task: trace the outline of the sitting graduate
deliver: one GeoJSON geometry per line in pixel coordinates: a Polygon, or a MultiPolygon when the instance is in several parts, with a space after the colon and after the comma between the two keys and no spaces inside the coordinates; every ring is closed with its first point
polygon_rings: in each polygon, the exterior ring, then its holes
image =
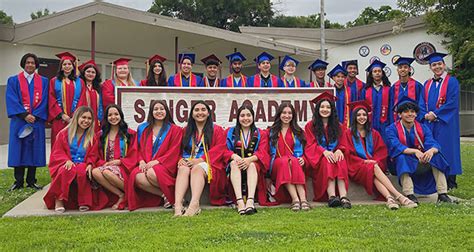
{"type": "Polygon", "coordinates": [[[425,195],[438,192],[438,202],[445,202],[450,203],[454,202],[447,196],[447,187],[446,174],[449,170],[449,165],[442,153],[440,149],[440,145],[435,141],[429,128],[415,120],[419,111],[419,107],[416,102],[408,97],[404,97],[396,104],[395,108],[400,118],[400,120],[390,125],[386,130],[387,138],[389,145],[389,156],[394,159],[397,175],[400,180],[404,193],[412,202],[419,203],[414,193],[425,195]]]}

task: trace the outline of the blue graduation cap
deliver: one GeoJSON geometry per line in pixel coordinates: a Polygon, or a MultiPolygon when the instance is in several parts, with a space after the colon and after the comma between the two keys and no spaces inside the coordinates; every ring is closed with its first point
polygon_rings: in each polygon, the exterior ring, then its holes
{"type": "Polygon", "coordinates": [[[331,78],[338,74],[339,73],[344,73],[342,74],[347,75],[347,71],[339,64],[335,66],[327,75],[331,78]]]}
{"type": "Polygon", "coordinates": [[[409,103],[413,103],[411,104],[415,105],[415,109],[418,113],[419,109],[419,106],[416,101],[412,99],[407,96],[404,96],[394,105],[393,110],[394,112],[398,112],[399,105],[400,106],[409,103]]]}
{"type": "Polygon", "coordinates": [[[394,63],[394,65],[398,65],[398,66],[402,65],[406,65],[410,66],[411,64],[415,59],[416,58],[406,57],[399,57],[394,63]]]}
{"type": "Polygon", "coordinates": [[[236,52],[231,54],[230,54],[225,57],[231,62],[231,63],[236,61],[240,61],[242,62],[246,60],[246,59],[240,52],[236,52]]]}
{"type": "Polygon", "coordinates": [[[435,63],[436,62],[443,61],[443,58],[448,55],[444,53],[435,52],[422,59],[429,62],[429,64],[435,63]]]}
{"type": "Polygon", "coordinates": [[[293,61],[295,64],[296,67],[299,63],[299,61],[287,55],[286,55],[281,62],[280,67],[280,68],[282,71],[284,67],[288,61],[293,61]]]}
{"type": "Polygon", "coordinates": [[[383,70],[386,65],[386,64],[378,60],[374,60],[366,69],[367,72],[373,71],[371,70],[376,67],[380,67],[383,70]]]}
{"type": "Polygon", "coordinates": [[[342,61],[341,63],[343,68],[347,70],[347,67],[350,65],[356,65],[354,66],[358,67],[358,61],[356,60],[348,60],[346,61],[342,61]]]}
{"type": "Polygon", "coordinates": [[[258,63],[258,64],[262,62],[263,61],[267,60],[270,61],[274,59],[274,57],[268,53],[267,52],[263,52],[255,58],[254,61],[258,63]]]}
{"type": "Polygon", "coordinates": [[[330,64],[322,60],[318,59],[317,59],[307,68],[313,71],[319,68],[326,69],[327,69],[327,65],[330,64]]]}
{"type": "Polygon", "coordinates": [[[22,139],[23,138],[24,138],[30,135],[33,131],[33,129],[34,129],[32,124],[31,124],[28,123],[23,126],[22,126],[18,132],[17,136],[22,139]]]}
{"type": "Polygon", "coordinates": [[[178,55],[178,59],[181,64],[184,59],[189,59],[193,65],[195,62],[195,56],[197,56],[193,53],[182,53],[178,55]]]}

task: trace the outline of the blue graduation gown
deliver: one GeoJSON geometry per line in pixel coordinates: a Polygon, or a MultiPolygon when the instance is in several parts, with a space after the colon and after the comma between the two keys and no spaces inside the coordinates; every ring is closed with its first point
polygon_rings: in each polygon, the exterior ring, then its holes
{"type": "MultiPolygon", "coordinates": [[[[344,116],[347,103],[346,105],[345,102],[345,87],[338,89],[336,86],[336,96],[338,99],[336,102],[336,107],[338,115],[338,118],[340,123],[344,123],[344,116]]],[[[349,102],[357,101],[356,100],[356,93],[351,89],[351,95],[349,102]]]]}
{"type": "MultiPolygon", "coordinates": [[[[287,82],[289,88],[293,88],[298,87],[294,80],[290,80],[292,81],[287,82]]],[[[284,88],[286,87],[285,84],[281,78],[279,78],[278,81],[278,87],[282,87],[284,88]]],[[[306,87],[307,84],[303,81],[305,80],[300,80],[300,87],[306,87]]]]}
{"type": "MultiPolygon", "coordinates": [[[[390,92],[389,111],[390,111],[389,118],[391,124],[399,118],[394,118],[393,107],[394,109],[395,91],[395,85],[390,86],[390,92]]],[[[415,91],[416,101],[419,105],[420,103],[420,99],[424,94],[424,92],[423,85],[419,82],[415,80],[415,91]]],[[[401,83],[401,85],[399,89],[398,100],[399,101],[404,97],[408,96],[408,84],[406,83],[401,83]],[[405,85],[405,88],[402,87],[405,85]]],[[[425,114],[422,112],[424,111],[422,106],[420,106],[420,112],[417,118],[418,121],[422,120],[421,119],[421,114],[425,114]]]]}
{"type": "Polygon", "coordinates": [[[353,97],[355,98],[350,100],[354,101],[363,100],[362,94],[366,83],[362,82],[363,86],[358,95],[357,92],[357,79],[352,82],[352,83],[347,80],[347,84],[350,86],[351,90],[351,97],[353,97]]]}
{"type": "Polygon", "coordinates": [[[266,81],[262,78],[260,78],[260,85],[258,86],[254,86],[255,75],[248,77],[248,87],[273,87],[278,85],[278,79],[274,84],[272,80],[273,75],[271,74],[269,79],[268,82],[264,82],[266,81]]]}
{"type": "MultiPolygon", "coordinates": [[[[411,176],[414,184],[414,189],[415,193],[424,195],[431,194],[436,192],[436,184],[432,172],[427,172],[423,174],[415,174],[419,162],[415,155],[411,155],[403,154],[403,151],[408,148],[415,148],[415,127],[412,128],[409,133],[407,139],[407,146],[403,145],[399,140],[397,130],[394,122],[387,129],[387,133],[389,152],[390,157],[394,159],[397,175],[400,179],[400,175],[407,173],[411,176]]],[[[449,171],[449,165],[437,141],[433,137],[432,133],[426,125],[422,125],[424,136],[424,149],[428,150],[433,147],[438,149],[440,151],[432,157],[430,164],[445,174],[449,171]]]]}
{"type": "MultiPolygon", "coordinates": [[[[386,134],[386,129],[389,125],[390,124],[389,119],[390,111],[388,111],[388,115],[387,120],[385,123],[381,123],[380,121],[382,109],[383,88],[381,88],[377,91],[374,87],[370,87],[372,90],[372,104],[373,102],[372,109],[372,127],[378,131],[381,135],[386,145],[388,145],[386,134]]],[[[365,94],[367,90],[365,87],[362,91],[362,93],[361,97],[365,100],[365,94]]],[[[390,97],[389,100],[390,102],[390,97]]]]}
{"type": "MultiPolygon", "coordinates": [[[[199,87],[204,87],[203,85],[202,78],[200,76],[194,75],[196,78],[196,86],[199,87]]],[[[174,83],[175,76],[176,77],[180,75],[174,75],[170,77],[169,76],[168,82],[168,86],[173,87],[175,86],[174,83]]],[[[183,78],[182,79],[182,83],[183,87],[190,87],[189,79],[183,78]]]]}
{"type": "Polygon", "coordinates": [[[462,174],[462,170],[460,144],[459,101],[459,81],[452,75],[448,81],[448,85],[446,97],[446,103],[442,105],[437,110],[436,105],[438,100],[440,85],[436,88],[436,83],[433,81],[428,94],[428,101],[425,101],[424,92],[419,102],[426,109],[421,113],[422,119],[431,130],[434,138],[440,145],[446,158],[449,162],[450,168],[448,175],[457,175],[462,174]],[[424,120],[424,116],[428,111],[432,111],[437,115],[437,120],[430,122],[424,120]]]}
{"type": "Polygon", "coordinates": [[[26,111],[23,105],[19,79],[17,75],[10,77],[7,82],[6,99],[7,114],[10,119],[9,146],[8,157],[8,166],[13,167],[28,166],[41,167],[46,165],[45,126],[48,115],[48,94],[49,84],[47,78],[41,76],[42,86],[42,97],[38,107],[33,108],[34,88],[34,79],[28,84],[30,96],[30,103],[32,107],[32,114],[37,118],[33,126],[34,130],[30,135],[22,139],[18,138],[18,133],[23,126],[28,123],[19,116],[26,111]]]}

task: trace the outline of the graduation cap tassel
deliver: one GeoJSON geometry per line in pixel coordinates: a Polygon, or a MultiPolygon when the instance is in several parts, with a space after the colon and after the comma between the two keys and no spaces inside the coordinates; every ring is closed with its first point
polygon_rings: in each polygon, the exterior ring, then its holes
{"type": "Polygon", "coordinates": [[[149,60],[146,60],[145,64],[146,66],[146,75],[148,75],[148,73],[150,65],[149,60]]]}
{"type": "Polygon", "coordinates": [[[76,58],[75,63],[75,77],[78,77],[80,75],[79,68],[78,69],[79,63],[78,65],[79,61],[78,58],[76,58]]]}
{"type": "Polygon", "coordinates": [[[115,79],[114,78],[114,73],[113,75],[114,71],[114,64],[112,61],[111,66],[111,80],[115,79]]]}

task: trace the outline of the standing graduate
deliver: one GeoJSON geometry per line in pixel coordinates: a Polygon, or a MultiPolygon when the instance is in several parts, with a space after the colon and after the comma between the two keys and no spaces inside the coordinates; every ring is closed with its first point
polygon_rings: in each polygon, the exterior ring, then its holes
{"type": "Polygon", "coordinates": [[[115,86],[137,86],[138,83],[133,80],[130,69],[129,64],[130,59],[126,58],[119,58],[113,62],[111,68],[112,70],[111,79],[106,80],[102,85],[102,92],[104,111],[107,106],[111,104],[115,104],[115,86]]]}
{"type": "Polygon", "coordinates": [[[96,208],[101,209],[112,206],[112,209],[124,209],[126,205],[126,188],[130,171],[137,166],[137,157],[136,132],[128,128],[127,124],[124,120],[124,114],[118,105],[112,104],[106,107],[105,113],[106,117],[101,128],[102,130],[95,135],[93,150],[95,157],[95,165],[92,171],[92,177],[103,187],[97,189],[96,193],[100,195],[96,208]]]}
{"type": "Polygon", "coordinates": [[[297,60],[287,55],[283,58],[283,59],[280,65],[280,69],[284,71],[284,75],[280,78],[278,83],[278,87],[288,87],[292,88],[297,87],[306,87],[306,85],[304,81],[294,75],[296,71],[296,68],[299,63],[297,60]]]}
{"type": "Polygon", "coordinates": [[[255,193],[258,187],[258,198],[260,205],[266,202],[265,180],[258,175],[267,170],[270,163],[270,158],[268,154],[268,137],[265,131],[260,130],[255,126],[254,117],[254,112],[252,106],[243,104],[237,111],[237,119],[236,126],[226,129],[226,140],[227,150],[224,154],[224,159],[228,164],[227,168],[236,198],[237,210],[240,215],[250,215],[257,212],[254,204],[255,200],[255,193]],[[242,194],[246,191],[246,195],[242,194]]]}
{"type": "Polygon", "coordinates": [[[387,127],[387,136],[389,144],[389,156],[394,159],[397,173],[404,193],[409,199],[418,204],[418,200],[414,193],[426,195],[438,192],[438,202],[445,202],[450,203],[454,202],[447,196],[447,183],[446,178],[450,168],[448,163],[438,143],[433,137],[432,133],[428,127],[415,120],[419,111],[419,107],[416,102],[408,97],[404,97],[396,104],[395,108],[401,119],[387,127]]]}
{"type": "Polygon", "coordinates": [[[345,155],[346,145],[344,133],[345,127],[339,123],[335,102],[338,98],[326,91],[310,101],[316,104],[312,120],[307,123],[305,127],[305,131],[307,142],[305,150],[305,155],[308,162],[309,173],[312,178],[314,197],[313,201],[323,201],[328,200],[328,207],[342,207],[347,209],[351,208],[351,203],[347,196],[348,184],[349,186],[348,169],[345,155]]]}
{"type": "Polygon", "coordinates": [[[387,65],[379,60],[375,60],[372,64],[370,64],[366,70],[368,73],[367,80],[365,88],[362,93],[362,100],[366,100],[371,106],[372,111],[369,115],[373,128],[379,132],[387,145],[387,141],[385,131],[386,127],[390,124],[389,116],[390,117],[390,86],[391,84],[383,69],[387,65]]]}
{"type": "Polygon", "coordinates": [[[241,73],[242,68],[242,64],[246,59],[240,52],[236,52],[226,56],[230,63],[230,66],[231,74],[226,77],[225,79],[221,80],[220,86],[223,87],[247,87],[247,77],[241,73]]]}
{"type": "Polygon", "coordinates": [[[35,72],[39,65],[39,61],[36,55],[27,52],[20,60],[20,65],[23,71],[10,77],[7,82],[7,86],[5,96],[7,114],[10,119],[10,123],[8,153],[8,166],[14,168],[14,173],[15,181],[9,190],[10,191],[23,188],[25,169],[28,168],[26,179],[27,187],[39,190],[43,188],[37,184],[36,175],[36,167],[41,167],[46,166],[45,123],[48,117],[48,79],[35,72]]]}
{"type": "Polygon", "coordinates": [[[101,90],[101,75],[99,70],[94,60],[89,60],[79,66],[79,70],[81,74],[81,78],[85,84],[85,88],[86,105],[90,107],[94,111],[95,125],[96,132],[100,130],[100,124],[103,118],[103,108],[101,90]]]}
{"type": "Polygon", "coordinates": [[[448,174],[448,189],[457,188],[456,175],[462,174],[462,170],[460,146],[459,106],[459,83],[457,79],[446,72],[446,65],[443,59],[447,54],[441,53],[433,53],[426,58],[429,62],[431,70],[434,74],[434,78],[425,81],[424,86],[424,95],[421,96],[420,102],[424,108],[421,115],[422,121],[426,123],[431,130],[434,138],[440,145],[445,156],[449,163],[450,167],[448,174]]]}
{"type": "Polygon", "coordinates": [[[250,87],[278,87],[278,77],[270,73],[271,66],[271,62],[274,58],[273,56],[265,52],[262,52],[261,54],[257,56],[254,60],[257,64],[258,69],[258,73],[248,78],[248,82],[250,87]]]}
{"type": "Polygon", "coordinates": [[[201,81],[200,86],[207,87],[219,87],[220,83],[220,81],[217,75],[218,75],[221,64],[222,63],[219,58],[213,54],[212,54],[208,56],[200,60],[202,61],[206,68],[206,73],[204,77],[203,77],[201,81]]]}
{"type": "Polygon", "coordinates": [[[382,196],[386,200],[386,204],[389,209],[395,210],[399,208],[399,203],[403,206],[409,208],[417,207],[417,204],[404,196],[394,187],[390,180],[386,175],[387,167],[387,157],[388,155],[387,148],[381,136],[376,130],[372,129],[368,114],[371,109],[369,104],[365,100],[353,102],[349,104],[352,112],[351,127],[346,130],[345,134],[347,145],[347,157],[349,178],[353,181],[364,186],[366,191],[369,195],[382,196]]]}
{"type": "Polygon", "coordinates": [[[175,202],[175,185],[177,173],[177,166],[180,156],[180,144],[182,140],[182,129],[174,123],[167,105],[164,101],[154,99],[151,103],[146,122],[139,125],[137,132],[138,156],[139,166],[133,169],[130,176],[127,193],[129,210],[131,211],[142,207],[155,207],[162,204],[165,208],[170,208],[175,202]]]}
{"type": "Polygon", "coordinates": [[[214,124],[213,121],[210,107],[202,100],[196,102],[191,108],[192,114],[189,116],[187,125],[185,129],[181,146],[182,156],[178,163],[178,172],[176,180],[175,203],[175,216],[193,216],[201,213],[200,204],[200,199],[206,183],[209,183],[210,191],[209,197],[211,205],[222,205],[226,204],[226,192],[227,180],[223,155],[226,150],[224,130],[219,126],[214,124]],[[183,202],[185,194],[190,184],[191,191],[191,200],[189,205],[184,214],[183,202]]]}
{"type": "Polygon", "coordinates": [[[94,121],[92,109],[86,106],[78,107],[67,127],[60,131],[57,136],[57,140],[53,146],[48,167],[50,172],[51,182],[49,189],[43,199],[48,209],[55,209],[56,212],[62,213],[67,209],[77,209],[79,205],[79,211],[87,211],[94,207],[92,190],[90,182],[92,168],[94,161],[94,156],[92,152],[92,148],[94,136],[94,121]]]}
{"type": "Polygon", "coordinates": [[[350,86],[354,94],[354,101],[363,99],[361,96],[363,90],[366,84],[356,77],[359,73],[358,68],[358,61],[356,60],[347,60],[349,61],[344,61],[342,62],[342,66],[347,72],[347,76],[345,80],[344,81],[344,85],[346,86],[350,86]]]}
{"type": "Polygon", "coordinates": [[[167,86],[167,77],[164,65],[166,58],[157,54],[156,54],[152,56],[146,61],[146,69],[147,75],[146,79],[145,79],[140,82],[140,86],[167,86]]]}
{"type": "Polygon", "coordinates": [[[60,60],[60,65],[57,76],[51,79],[49,84],[48,117],[48,121],[52,124],[51,129],[51,149],[54,145],[56,137],[61,130],[66,127],[77,108],[86,104],[85,91],[83,80],[79,77],[79,73],[77,68],[77,57],[68,52],[64,52],[56,55],[60,60]]]}
{"type": "Polygon", "coordinates": [[[347,73],[343,67],[338,64],[328,73],[328,76],[333,79],[335,83],[334,86],[336,90],[336,98],[337,96],[336,105],[336,110],[338,114],[339,121],[344,127],[348,128],[350,123],[350,114],[349,103],[357,98],[356,94],[350,85],[344,85],[347,73]]]}
{"type": "Polygon", "coordinates": [[[275,117],[275,121],[269,130],[269,140],[271,161],[268,173],[275,184],[275,197],[279,203],[285,203],[291,201],[290,209],[293,211],[298,211],[302,210],[306,211],[311,209],[311,205],[307,202],[305,186],[305,175],[304,168],[307,162],[304,155],[304,148],[306,144],[306,140],[303,129],[298,126],[296,113],[292,104],[284,101],[277,109],[275,117]]]}
{"type": "Polygon", "coordinates": [[[191,53],[184,53],[178,55],[178,60],[180,64],[180,71],[174,75],[171,76],[168,80],[168,86],[181,87],[202,87],[202,81],[201,77],[196,75],[192,73],[192,68],[195,61],[195,54],[191,53]]]}
{"type": "MultiPolygon", "coordinates": [[[[399,57],[394,63],[397,67],[397,71],[399,76],[399,80],[392,85],[390,89],[390,111],[392,111],[395,104],[404,97],[407,96],[410,98],[419,102],[422,95],[423,85],[411,77],[411,63],[416,59],[407,57],[399,57]]],[[[398,120],[398,116],[396,112],[393,112],[390,116],[390,124],[398,120]]]]}
{"type": "Polygon", "coordinates": [[[315,76],[316,80],[312,82],[310,82],[308,86],[311,87],[331,87],[332,85],[328,82],[325,81],[326,71],[328,63],[322,60],[318,59],[316,59],[308,68],[315,76]]]}

